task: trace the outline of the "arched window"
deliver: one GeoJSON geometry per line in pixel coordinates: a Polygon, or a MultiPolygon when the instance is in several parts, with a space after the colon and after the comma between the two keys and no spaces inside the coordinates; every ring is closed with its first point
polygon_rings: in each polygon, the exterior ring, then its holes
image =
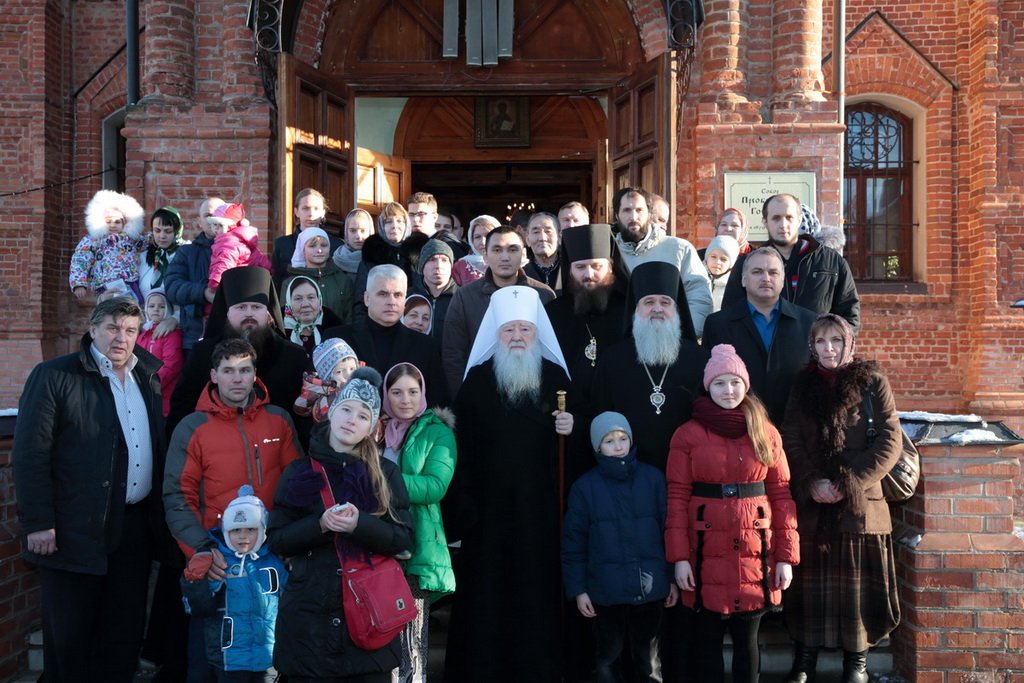
{"type": "Polygon", "coordinates": [[[878,103],[866,102],[849,106],[846,112],[844,215],[846,220],[847,242],[845,253],[855,277],[859,280],[887,281],[912,280],[914,271],[913,256],[913,139],[912,120],[901,113],[878,103]]]}

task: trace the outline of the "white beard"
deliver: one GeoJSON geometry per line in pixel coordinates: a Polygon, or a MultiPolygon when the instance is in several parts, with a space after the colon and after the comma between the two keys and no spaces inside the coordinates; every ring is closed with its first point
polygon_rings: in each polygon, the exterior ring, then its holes
{"type": "Polygon", "coordinates": [[[672,365],[677,360],[681,345],[681,328],[678,316],[674,316],[670,319],[662,320],[649,320],[641,318],[634,313],[633,326],[633,336],[636,348],[638,362],[648,365],[672,365]]]}
{"type": "Polygon", "coordinates": [[[539,344],[535,342],[523,350],[511,351],[499,344],[495,350],[493,361],[493,367],[499,391],[510,405],[514,405],[529,402],[537,402],[540,397],[542,370],[542,354],[539,344]]]}

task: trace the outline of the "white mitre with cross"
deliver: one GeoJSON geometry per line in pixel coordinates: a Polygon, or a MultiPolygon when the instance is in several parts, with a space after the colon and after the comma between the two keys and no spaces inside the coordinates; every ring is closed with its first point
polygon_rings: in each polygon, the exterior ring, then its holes
{"type": "Polygon", "coordinates": [[[536,343],[540,344],[543,357],[563,368],[569,374],[564,358],[552,326],[536,290],[530,287],[514,285],[498,289],[492,296],[475,338],[464,373],[464,379],[472,367],[485,362],[493,356],[498,343],[499,331],[501,327],[512,321],[525,321],[533,324],[537,330],[536,343]]]}

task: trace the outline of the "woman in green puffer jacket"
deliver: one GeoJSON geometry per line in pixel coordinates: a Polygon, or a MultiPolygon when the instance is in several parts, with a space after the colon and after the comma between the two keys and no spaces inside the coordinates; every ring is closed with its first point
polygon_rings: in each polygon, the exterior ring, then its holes
{"type": "Polygon", "coordinates": [[[425,381],[420,370],[410,363],[399,363],[390,369],[385,377],[383,409],[389,418],[384,430],[383,457],[397,463],[408,490],[415,542],[405,567],[420,615],[407,626],[401,637],[402,655],[398,679],[400,683],[426,681],[429,603],[455,591],[455,579],[442,522],[440,504],[452,479],[456,461],[456,445],[453,431],[454,417],[446,408],[427,409],[425,381]]]}

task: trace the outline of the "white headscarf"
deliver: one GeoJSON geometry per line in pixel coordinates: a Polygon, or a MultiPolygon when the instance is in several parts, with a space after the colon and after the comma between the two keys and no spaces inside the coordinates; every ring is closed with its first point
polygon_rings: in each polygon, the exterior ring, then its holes
{"type": "Polygon", "coordinates": [[[568,369],[552,326],[536,290],[530,287],[514,285],[498,289],[491,297],[489,305],[480,325],[464,373],[464,379],[471,368],[486,361],[493,356],[498,343],[500,328],[510,322],[519,320],[531,323],[537,328],[537,342],[541,345],[542,356],[559,365],[569,375],[568,369]]]}
{"type": "MultiPolygon", "coordinates": [[[[306,276],[299,275],[293,278],[288,284],[285,294],[284,317],[283,322],[286,330],[291,330],[289,338],[293,342],[301,346],[303,345],[301,333],[307,330],[311,331],[314,339],[314,346],[322,342],[319,328],[323,320],[323,300],[320,288],[314,280],[306,276]],[[302,323],[297,320],[293,313],[291,300],[293,291],[296,286],[307,283],[311,284],[316,292],[321,306],[318,316],[312,323],[302,323]]],[[[315,228],[307,228],[304,232],[315,228]]]]}
{"type": "Polygon", "coordinates": [[[322,237],[328,244],[329,249],[330,240],[328,235],[323,229],[316,227],[307,227],[298,234],[296,246],[291,259],[290,265],[295,268],[307,267],[307,263],[304,255],[304,248],[306,243],[315,237],[322,237]]]}

